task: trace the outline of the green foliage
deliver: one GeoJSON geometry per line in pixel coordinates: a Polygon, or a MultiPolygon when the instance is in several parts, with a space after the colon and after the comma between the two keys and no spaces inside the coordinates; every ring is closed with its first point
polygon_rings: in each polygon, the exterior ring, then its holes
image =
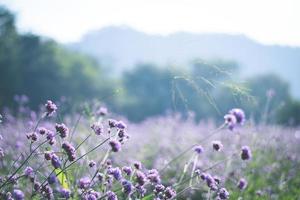
{"type": "Polygon", "coordinates": [[[100,97],[107,94],[110,90],[99,65],[96,61],[88,57],[78,53],[69,51],[53,41],[42,38],[31,34],[21,35],[16,32],[13,15],[4,9],[0,7],[0,19],[1,23],[0,34],[0,89],[1,93],[0,102],[0,106],[13,106],[12,100],[14,95],[19,94],[24,94],[30,97],[30,105],[34,107],[38,106],[39,102],[43,102],[49,98],[56,100],[64,96],[72,99],[73,103],[84,99],[91,98],[100,97]]]}
{"type": "Polygon", "coordinates": [[[298,101],[291,101],[289,102],[288,102],[280,108],[277,114],[276,119],[277,117],[277,122],[284,125],[295,126],[299,126],[300,124],[300,102],[298,101]]]}

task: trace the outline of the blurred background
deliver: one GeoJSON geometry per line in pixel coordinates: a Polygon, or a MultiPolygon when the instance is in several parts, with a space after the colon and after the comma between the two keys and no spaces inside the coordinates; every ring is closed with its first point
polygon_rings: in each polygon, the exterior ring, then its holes
{"type": "Polygon", "coordinates": [[[149,118],[175,112],[187,116],[193,114],[196,120],[219,119],[232,107],[243,107],[254,122],[281,124],[288,126],[298,126],[300,122],[300,78],[300,27],[298,23],[300,16],[300,2],[295,0],[279,1],[240,1],[236,0],[220,1],[181,0],[145,1],[130,0],[122,1],[111,1],[91,0],[87,1],[53,0],[18,0],[0,0],[0,110],[7,109],[16,110],[20,102],[35,110],[48,99],[66,102],[65,110],[70,111],[83,102],[97,100],[103,103],[113,112],[123,115],[133,122],[139,122],[149,118]]]}

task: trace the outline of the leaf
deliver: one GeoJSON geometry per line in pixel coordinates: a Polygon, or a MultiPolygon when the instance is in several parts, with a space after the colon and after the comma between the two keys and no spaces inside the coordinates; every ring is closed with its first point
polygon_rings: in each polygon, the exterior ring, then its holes
{"type": "Polygon", "coordinates": [[[153,195],[151,194],[149,195],[148,195],[141,199],[144,200],[152,200],[153,199],[153,195]]]}
{"type": "Polygon", "coordinates": [[[66,176],[67,175],[63,172],[61,172],[61,169],[55,169],[55,172],[57,176],[57,178],[59,182],[64,189],[69,189],[68,182],[66,176]]]}

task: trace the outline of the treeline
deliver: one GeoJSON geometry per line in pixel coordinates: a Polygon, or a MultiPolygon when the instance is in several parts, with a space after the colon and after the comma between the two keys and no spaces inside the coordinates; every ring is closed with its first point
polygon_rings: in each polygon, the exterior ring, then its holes
{"type": "Polygon", "coordinates": [[[13,108],[17,106],[13,99],[16,94],[25,94],[30,98],[29,106],[36,110],[41,103],[48,99],[58,100],[65,96],[73,106],[80,102],[98,99],[107,105],[115,112],[124,115],[133,121],[140,121],[148,117],[160,115],[170,112],[178,112],[185,116],[189,115],[190,111],[194,112],[197,120],[208,118],[219,118],[232,107],[242,107],[246,109],[247,113],[251,113],[252,118],[263,123],[274,122],[296,125],[300,123],[299,108],[299,102],[294,101],[289,92],[288,84],[275,75],[267,75],[250,78],[244,82],[240,82],[238,73],[239,69],[238,64],[231,61],[217,60],[207,61],[195,60],[185,67],[157,66],[150,64],[138,64],[133,70],[123,73],[121,77],[112,78],[110,71],[102,67],[92,58],[77,52],[73,52],[52,40],[29,34],[19,34],[16,28],[14,15],[4,8],[0,6],[0,111],[6,106],[13,108]]]}

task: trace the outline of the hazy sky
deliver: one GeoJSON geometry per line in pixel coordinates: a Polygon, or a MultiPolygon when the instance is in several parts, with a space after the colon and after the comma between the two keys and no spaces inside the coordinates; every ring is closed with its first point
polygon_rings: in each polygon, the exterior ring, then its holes
{"type": "Polygon", "coordinates": [[[18,26],[21,31],[38,33],[55,39],[61,42],[69,42],[79,40],[86,32],[110,25],[127,25],[142,31],[150,33],[167,34],[177,31],[202,32],[212,32],[241,33],[246,35],[261,42],[269,44],[300,45],[300,0],[104,0],[0,0],[5,5],[17,14],[17,22],[18,26]]]}

